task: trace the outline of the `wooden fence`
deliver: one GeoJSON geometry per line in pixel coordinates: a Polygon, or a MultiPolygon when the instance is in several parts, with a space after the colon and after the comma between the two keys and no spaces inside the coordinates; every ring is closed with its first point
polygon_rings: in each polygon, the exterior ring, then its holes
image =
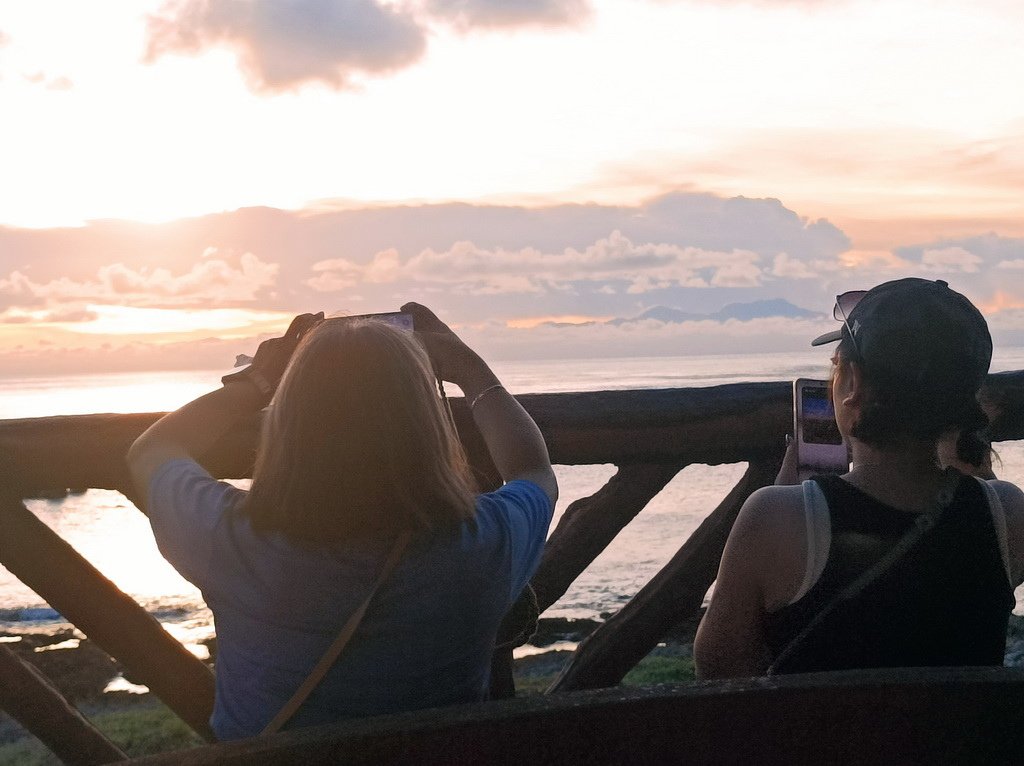
{"type": "MultiPolygon", "coordinates": [[[[724,543],[739,508],[752,491],[772,482],[783,453],[783,434],[792,428],[791,384],[779,382],[686,389],[526,395],[517,397],[541,426],[554,464],[614,464],[617,472],[593,495],[573,501],[552,533],[533,583],[542,611],[552,605],[607,545],[683,467],[692,464],[747,463],[741,479],[666,565],[633,599],[582,643],[551,690],[570,691],[615,685],[675,625],[695,616],[715,576],[724,543]]],[[[133,495],[124,456],[131,442],[161,414],[86,415],[0,421],[0,562],[141,681],[204,738],[212,738],[207,723],[213,702],[213,681],[210,671],[163,630],[150,616],[25,508],[22,499],[72,488],[107,488],[133,495]]],[[[99,734],[71,711],[52,704],[25,705],[7,681],[18,675],[11,657],[0,656],[0,704],[43,740],[67,742],[81,737],[81,753],[112,752],[96,740],[99,734]]],[[[996,441],[1024,438],[1024,371],[990,375],[981,397],[996,441]]],[[[227,435],[199,460],[217,477],[238,478],[250,476],[260,421],[256,416],[227,435]]],[[[463,400],[453,400],[451,409],[482,487],[496,486],[498,477],[463,400]]],[[[509,679],[511,652],[495,658],[495,679],[509,679]]],[[[62,754],[67,763],[102,763],[93,755],[74,760],[62,754]]]]}

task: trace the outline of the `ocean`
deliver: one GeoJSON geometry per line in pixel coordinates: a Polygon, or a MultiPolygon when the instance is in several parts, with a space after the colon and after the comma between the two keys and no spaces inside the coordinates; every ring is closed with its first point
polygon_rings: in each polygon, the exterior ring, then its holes
{"type": "MultiPolygon", "coordinates": [[[[29,500],[26,505],[111,580],[142,604],[173,634],[201,656],[206,650],[198,643],[213,633],[212,618],[197,589],[179,576],[158,553],[145,517],[119,492],[90,490],[59,500],[29,500]]],[[[565,595],[544,615],[562,617],[600,617],[618,609],[667,562],[693,531],[741,477],[744,464],[716,466],[692,465],[683,470],[582,574],[565,595]]],[[[810,351],[801,353],[595,359],[496,363],[492,366],[512,393],[528,393],[713,386],[726,383],[791,380],[797,377],[825,378],[828,373],[828,352],[810,351]]],[[[158,411],[173,409],[218,385],[224,370],[186,372],[82,375],[59,377],[0,377],[0,419],[105,412],[158,411]]],[[[50,630],[66,627],[61,617],[0,566],[0,629],[14,632],[50,630]]],[[[615,471],[612,465],[556,466],[561,492],[555,522],[571,501],[594,493],[615,471]]],[[[1024,484],[1024,441],[997,444],[1001,463],[996,468],[999,477],[1024,484]]],[[[1024,369],[1024,348],[1000,348],[993,359],[993,371],[1024,369]]],[[[1019,590],[1017,612],[1024,612],[1024,590],[1019,590]]]]}

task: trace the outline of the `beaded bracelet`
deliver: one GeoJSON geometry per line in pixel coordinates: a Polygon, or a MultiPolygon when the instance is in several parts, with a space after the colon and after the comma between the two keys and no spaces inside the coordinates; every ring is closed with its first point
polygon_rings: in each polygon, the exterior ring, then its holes
{"type": "Polygon", "coordinates": [[[479,401],[492,392],[498,390],[504,390],[504,386],[500,383],[496,383],[479,392],[470,402],[468,406],[471,412],[479,402],[479,401]]]}

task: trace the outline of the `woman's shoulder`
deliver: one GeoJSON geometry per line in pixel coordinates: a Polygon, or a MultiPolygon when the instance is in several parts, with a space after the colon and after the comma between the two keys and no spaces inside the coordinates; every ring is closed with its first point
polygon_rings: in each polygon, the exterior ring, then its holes
{"type": "Polygon", "coordinates": [[[769,525],[778,520],[780,515],[784,517],[803,512],[804,504],[804,487],[800,484],[795,485],[773,485],[763,487],[753,492],[744,504],[740,515],[760,519],[762,523],[769,525]]]}
{"type": "Polygon", "coordinates": [[[804,491],[801,485],[766,486],[752,493],[742,507],[730,534],[723,561],[749,583],[757,583],[765,611],[774,611],[788,603],[798,591],[805,574],[808,551],[807,523],[804,507],[804,491]]]}
{"type": "Polygon", "coordinates": [[[1024,514],[1024,492],[1016,485],[1008,481],[996,479],[987,480],[987,484],[994,489],[1002,504],[1007,514],[1013,513],[1024,514]]]}
{"type": "Polygon", "coordinates": [[[803,544],[806,527],[804,504],[804,491],[801,485],[767,486],[753,492],[744,503],[734,524],[732,534],[734,544],[755,547],[762,552],[769,550],[789,549],[798,541],[803,544]]]}

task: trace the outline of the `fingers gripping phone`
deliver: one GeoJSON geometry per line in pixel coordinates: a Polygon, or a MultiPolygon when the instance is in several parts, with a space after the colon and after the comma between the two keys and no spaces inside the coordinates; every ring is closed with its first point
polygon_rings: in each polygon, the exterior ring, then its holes
{"type": "Polygon", "coordinates": [[[849,451],[836,423],[834,409],[828,393],[828,381],[799,378],[794,383],[794,431],[797,454],[798,476],[801,481],[814,474],[827,473],[846,473],[849,469],[849,451]]]}

